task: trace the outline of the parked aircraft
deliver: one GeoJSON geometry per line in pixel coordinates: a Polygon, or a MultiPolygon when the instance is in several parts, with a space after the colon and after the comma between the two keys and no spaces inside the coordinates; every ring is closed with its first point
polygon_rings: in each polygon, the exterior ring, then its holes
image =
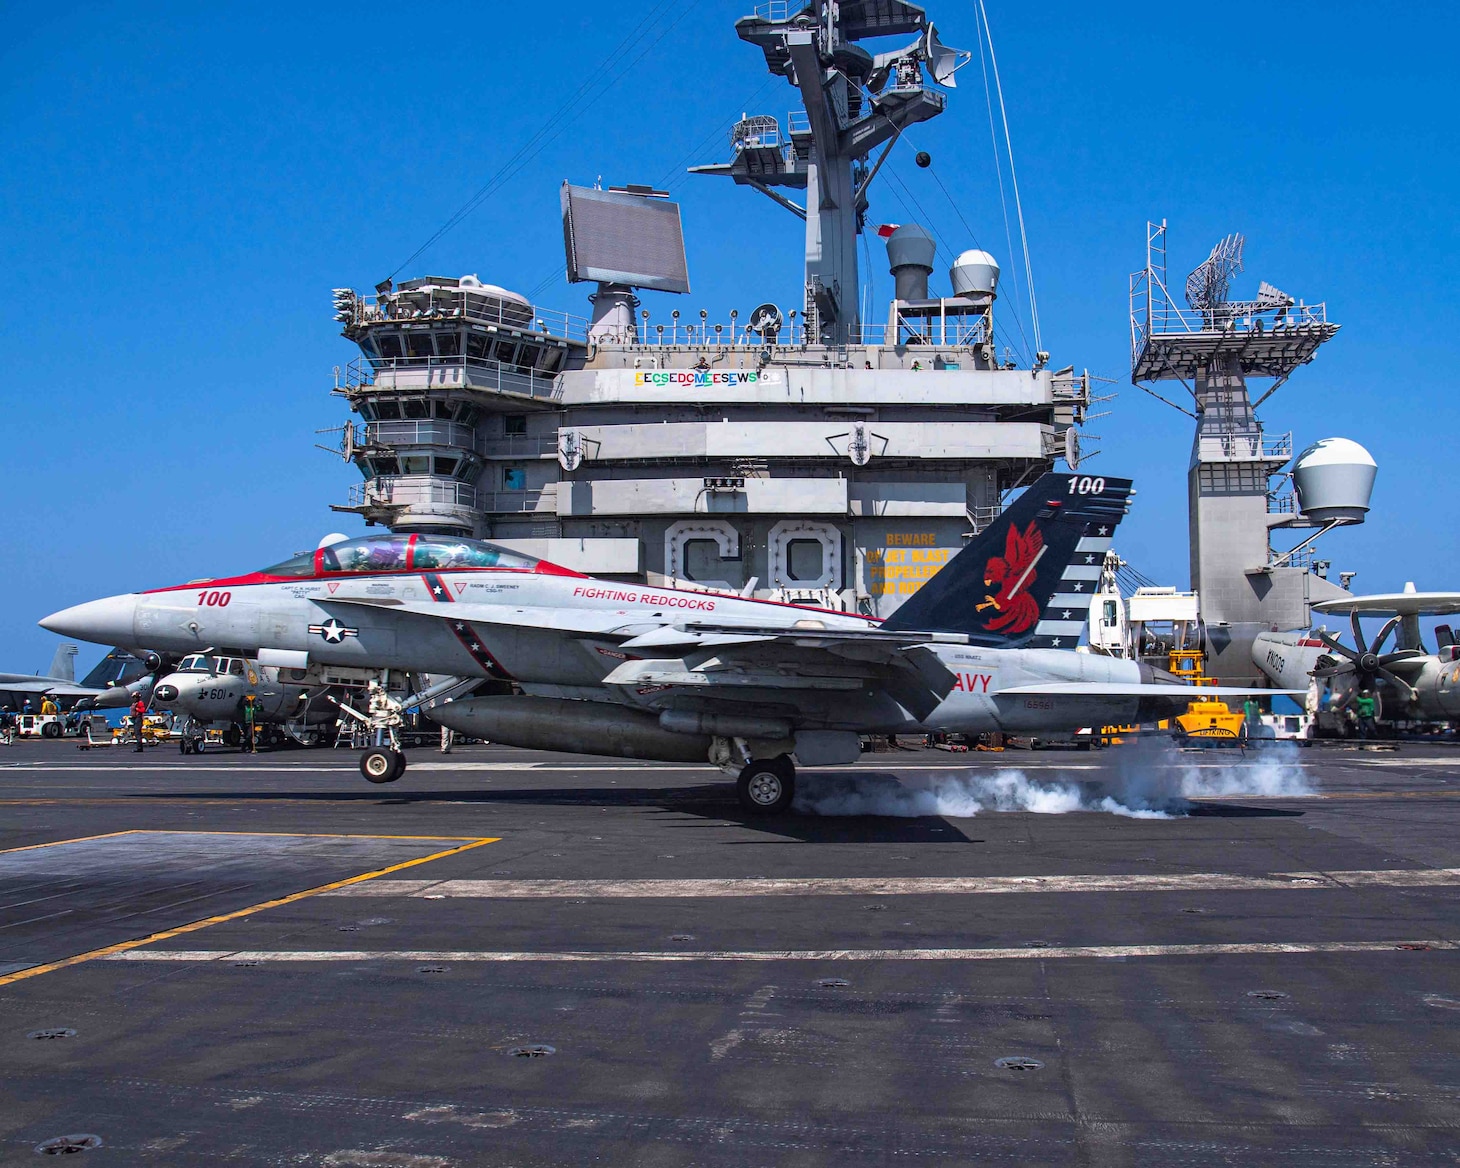
{"type": "MultiPolygon", "coordinates": [[[[76,637],[195,653],[221,646],[268,664],[299,668],[315,663],[494,679],[499,693],[456,700],[430,716],[465,734],[531,748],[712,764],[739,771],[739,797],[751,811],[780,811],[792,801],[796,765],[848,764],[860,756],[860,734],[1051,732],[1153,719],[1186,708],[1193,691],[1139,663],[1074,652],[1106,552],[1132,492],[1130,480],[1051,473],[1038,480],[887,620],[707,592],[599,580],[485,542],[417,534],[368,537],[330,544],[254,573],[92,601],[46,617],[42,627],[76,637]]],[[[378,783],[398,779],[405,766],[394,735],[400,712],[431,692],[390,703],[382,690],[370,703],[376,743],[360,760],[365,777],[378,783]]],[[[1247,689],[1203,689],[1203,696],[1247,695],[1247,689]]]]}
{"type": "Polygon", "coordinates": [[[0,692],[40,698],[46,695],[55,699],[64,707],[72,700],[79,709],[94,708],[99,700],[116,692],[129,696],[128,685],[146,678],[148,670],[144,662],[127,652],[113,650],[78,683],[74,677],[74,663],[78,648],[73,644],[63,644],[56,649],[48,674],[44,675],[0,673],[0,692]]]}
{"type": "MultiPolygon", "coordinates": [[[[184,657],[174,670],[158,677],[152,692],[152,705],[187,717],[196,727],[224,721],[236,730],[244,721],[244,700],[249,693],[255,695],[257,724],[268,728],[264,731],[265,742],[280,740],[285,732],[298,741],[312,745],[320,727],[335,722],[339,708],[330,698],[330,686],[318,666],[302,669],[289,669],[262,665],[250,658],[198,652],[184,657]]],[[[197,740],[184,735],[184,750],[197,740]]]]}
{"type": "Polygon", "coordinates": [[[1437,627],[1438,652],[1430,653],[1424,645],[1419,624],[1420,616],[1460,615],[1460,593],[1417,592],[1411,582],[1403,592],[1343,598],[1313,604],[1314,612],[1349,616],[1355,648],[1344,645],[1326,629],[1258,634],[1252,649],[1253,662],[1274,682],[1283,686],[1314,685],[1327,708],[1343,708],[1365,689],[1379,696],[1381,716],[1394,720],[1445,722],[1460,719],[1460,652],[1453,630],[1445,624],[1437,627]],[[1360,619],[1365,616],[1388,618],[1374,637],[1367,639],[1360,619]],[[1396,643],[1386,652],[1383,646],[1393,634],[1396,643]]]}

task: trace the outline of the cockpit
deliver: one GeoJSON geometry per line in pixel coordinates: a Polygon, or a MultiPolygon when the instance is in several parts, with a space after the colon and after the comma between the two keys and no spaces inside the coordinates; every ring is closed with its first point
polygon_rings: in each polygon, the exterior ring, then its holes
{"type": "Polygon", "coordinates": [[[219,656],[211,657],[205,654],[196,654],[183,658],[174,672],[200,674],[244,676],[245,666],[243,659],[219,656]]]}
{"type": "Polygon", "coordinates": [[[304,553],[262,570],[261,575],[281,577],[308,577],[344,574],[488,570],[537,571],[542,561],[485,542],[464,538],[416,534],[366,537],[342,541],[304,553]]]}

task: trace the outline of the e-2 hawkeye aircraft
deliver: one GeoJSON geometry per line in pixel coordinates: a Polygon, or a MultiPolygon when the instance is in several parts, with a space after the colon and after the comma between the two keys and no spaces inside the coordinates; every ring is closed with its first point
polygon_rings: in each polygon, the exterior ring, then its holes
{"type": "Polygon", "coordinates": [[[229,724],[224,739],[235,744],[241,739],[245,698],[253,694],[263,745],[276,745],[287,736],[304,745],[315,745],[321,737],[321,728],[337,720],[340,705],[333,698],[344,691],[316,666],[299,669],[263,665],[251,658],[211,653],[197,653],[184,656],[170,672],[160,675],[152,689],[151,704],[186,717],[188,730],[181,738],[183,752],[196,752],[204,737],[201,728],[220,721],[229,724]]]}
{"type": "MultiPolygon", "coordinates": [[[[291,669],[314,663],[454,676],[494,679],[498,693],[449,702],[430,717],[467,735],[527,748],[715,765],[738,774],[739,800],[754,813],[784,810],[793,799],[796,765],[844,765],[860,757],[860,735],[900,733],[1069,732],[1085,726],[1153,720],[1186,708],[1193,690],[1144,664],[1074,652],[1113,532],[1127,510],[1131,480],[1051,473],[1038,480],[887,620],[720,594],[600,580],[484,542],[419,534],[368,537],[330,544],[251,574],[99,599],[53,614],[41,626],[68,636],[174,652],[227,651],[291,669]]],[[[430,690],[391,703],[377,686],[370,704],[376,744],[361,757],[361,771],[371,782],[393,782],[406,768],[395,733],[400,709],[434,697],[430,690]]],[[[1252,690],[1207,688],[1202,696],[1243,695],[1252,690]]]]}
{"type": "Polygon", "coordinates": [[[1324,614],[1349,615],[1355,647],[1346,646],[1325,629],[1259,633],[1251,649],[1253,663],[1278,685],[1316,685],[1315,705],[1342,710],[1363,690],[1380,696],[1380,714],[1394,720],[1437,723],[1460,722],[1460,651],[1453,628],[1443,624],[1436,627],[1437,651],[1431,654],[1424,644],[1419,621],[1422,616],[1451,616],[1460,614],[1460,592],[1418,592],[1411,581],[1403,592],[1350,597],[1314,603],[1313,610],[1324,614]],[[1360,620],[1363,616],[1388,618],[1371,641],[1366,637],[1360,620]],[[1386,652],[1383,646],[1393,634],[1396,644],[1386,652]]]}

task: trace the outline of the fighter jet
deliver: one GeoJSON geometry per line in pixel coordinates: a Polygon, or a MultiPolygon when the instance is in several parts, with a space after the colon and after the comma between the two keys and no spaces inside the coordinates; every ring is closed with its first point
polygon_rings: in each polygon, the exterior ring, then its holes
{"type": "MultiPolygon", "coordinates": [[[[325,545],[251,574],[99,599],[46,617],[41,626],[70,636],[182,652],[225,651],[294,669],[320,664],[444,675],[490,679],[496,692],[449,702],[431,717],[464,734],[522,747],[714,765],[737,773],[739,799],[750,812],[780,812],[792,803],[797,765],[844,765],[858,760],[862,735],[903,733],[1068,732],[1084,726],[1152,720],[1186,708],[1193,691],[1144,664],[1075,652],[1106,551],[1131,497],[1131,480],[1051,473],[1039,479],[887,620],[718,593],[601,580],[485,542],[420,534],[366,537],[325,545]]],[[[401,709],[433,696],[430,690],[393,703],[379,685],[369,703],[376,744],[361,759],[361,772],[372,782],[393,782],[405,769],[395,733],[401,709]]],[[[1246,695],[1250,689],[1208,689],[1202,696],[1246,695]]]]}
{"type": "Polygon", "coordinates": [[[1379,696],[1382,717],[1409,721],[1444,722],[1460,720],[1460,649],[1450,625],[1437,626],[1437,652],[1431,654],[1423,644],[1418,618],[1460,614],[1460,593],[1418,592],[1410,582],[1403,592],[1337,599],[1313,604],[1314,612],[1349,616],[1355,648],[1343,644],[1327,629],[1259,634],[1252,647],[1252,661],[1279,686],[1310,685],[1310,705],[1342,709],[1363,689],[1379,696]],[[1388,618],[1373,639],[1366,638],[1360,619],[1364,616],[1388,618]],[[1383,650],[1391,635],[1395,636],[1394,648],[1383,650]]]}
{"type": "MultiPolygon", "coordinates": [[[[198,652],[184,657],[173,671],[159,677],[152,691],[152,705],[185,716],[194,727],[226,721],[235,736],[244,719],[243,706],[247,694],[254,694],[257,705],[256,722],[263,726],[265,745],[281,739],[280,727],[294,727],[289,736],[312,744],[320,726],[336,721],[340,708],[331,700],[330,685],[317,666],[307,669],[286,669],[262,665],[250,658],[198,652]]],[[[183,735],[183,750],[197,749],[198,735],[183,735]]]]}
{"type": "Polygon", "coordinates": [[[144,678],[147,672],[146,664],[129,653],[112,651],[78,684],[74,677],[74,663],[78,648],[73,644],[61,644],[56,651],[47,675],[0,673],[0,692],[39,697],[48,696],[59,700],[64,707],[66,699],[75,699],[75,709],[95,708],[98,702],[116,692],[129,695],[128,686],[144,678]]]}

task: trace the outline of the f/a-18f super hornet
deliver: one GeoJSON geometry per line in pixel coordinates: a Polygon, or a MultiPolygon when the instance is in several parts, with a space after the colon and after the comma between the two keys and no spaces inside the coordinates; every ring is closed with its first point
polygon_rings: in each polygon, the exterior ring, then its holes
{"type": "Polygon", "coordinates": [[[1381,714],[1388,719],[1421,722],[1460,721],[1460,650],[1451,626],[1437,626],[1437,652],[1429,653],[1422,640],[1419,617],[1460,615],[1460,593],[1418,592],[1411,582],[1403,592],[1352,597],[1314,603],[1314,612],[1349,616],[1355,647],[1346,646],[1325,629],[1297,632],[1268,632],[1257,635],[1252,648],[1252,661],[1277,684],[1292,687],[1313,685],[1315,704],[1341,710],[1365,690],[1379,698],[1381,714]],[[1364,636],[1362,616],[1388,618],[1371,640],[1364,636]],[[1388,650],[1383,647],[1393,634],[1396,643],[1388,650]]]}
{"type": "MultiPolygon", "coordinates": [[[[314,663],[432,674],[492,679],[498,692],[449,702],[430,716],[464,734],[522,747],[668,761],[704,762],[739,771],[739,798],[753,811],[783,810],[792,800],[796,765],[846,765],[860,757],[860,735],[904,733],[1063,732],[1161,717],[1186,707],[1193,691],[1143,664],[1074,652],[1113,532],[1128,508],[1130,480],[1052,473],[1037,481],[887,620],[720,594],[600,580],[484,542],[417,534],[369,537],[330,544],[251,574],[96,600],[49,616],[40,624],[65,635],[180,652],[227,651],[295,669],[314,663]]],[[[366,778],[389,783],[405,769],[394,733],[399,707],[426,700],[430,692],[392,702],[371,696],[377,743],[360,761],[366,778]]],[[[1251,690],[1207,689],[1203,695],[1244,694],[1251,690]]]]}

